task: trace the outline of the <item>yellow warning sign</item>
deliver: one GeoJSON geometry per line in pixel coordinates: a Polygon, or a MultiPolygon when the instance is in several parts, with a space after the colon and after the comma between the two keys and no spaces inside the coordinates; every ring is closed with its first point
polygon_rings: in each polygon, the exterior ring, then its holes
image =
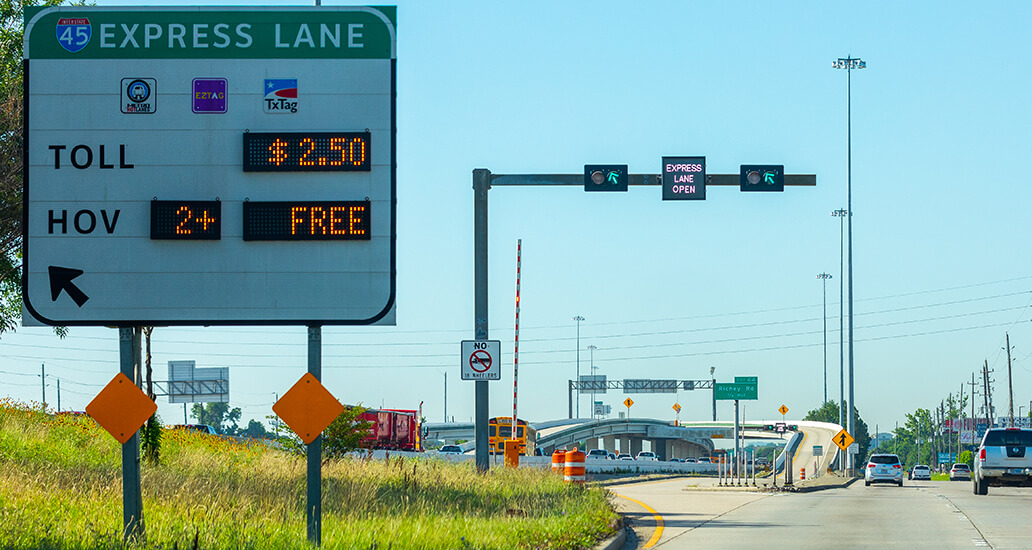
{"type": "Polygon", "coordinates": [[[679,413],[681,409],[681,406],[677,403],[675,403],[672,408],[676,411],[675,412],[679,413]]]}
{"type": "Polygon", "coordinates": [[[854,442],[854,438],[844,429],[839,432],[833,438],[833,442],[843,451],[847,451],[850,445],[854,442]]]}
{"type": "Polygon", "coordinates": [[[784,416],[785,415],[786,415],[789,410],[788,407],[783,404],[778,410],[778,412],[784,416]]]}
{"type": "Polygon", "coordinates": [[[623,401],[623,403],[624,405],[629,408],[634,404],[634,401],[630,398],[628,398],[623,401]]]}

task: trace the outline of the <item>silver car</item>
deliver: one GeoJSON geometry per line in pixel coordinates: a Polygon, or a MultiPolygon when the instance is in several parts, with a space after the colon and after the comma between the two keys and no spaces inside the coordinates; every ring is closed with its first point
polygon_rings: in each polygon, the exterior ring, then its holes
{"type": "Polygon", "coordinates": [[[865,485],[869,486],[873,483],[894,483],[901,487],[903,486],[903,482],[904,470],[898,456],[893,454],[875,454],[870,457],[865,469],[865,485]]]}
{"type": "Polygon", "coordinates": [[[911,479],[916,480],[920,479],[927,480],[931,480],[931,471],[928,465],[915,465],[912,471],[911,475],[911,479]]]}

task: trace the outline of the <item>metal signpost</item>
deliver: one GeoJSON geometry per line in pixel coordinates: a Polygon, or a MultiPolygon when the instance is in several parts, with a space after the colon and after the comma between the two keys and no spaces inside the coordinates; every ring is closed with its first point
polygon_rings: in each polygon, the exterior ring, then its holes
{"type": "Polygon", "coordinates": [[[741,454],[739,400],[758,400],[758,377],[736,377],[736,383],[715,383],[715,400],[734,400],[734,414],[735,460],[736,466],[735,471],[740,482],[740,471],[739,458],[741,454]]]}
{"type": "MultiPolygon", "coordinates": [[[[237,325],[304,325],[309,327],[309,372],[320,377],[321,325],[394,325],[396,258],[396,43],[394,7],[244,8],[222,7],[52,7],[25,9],[24,53],[25,143],[23,286],[25,310],[40,323],[70,326],[237,325]]],[[[319,544],[318,515],[309,515],[309,539],[319,544]]],[[[309,468],[309,487],[318,486],[320,475],[309,468]]],[[[318,458],[319,440],[308,448],[318,458]]]]}
{"type": "MultiPolygon", "coordinates": [[[[495,186],[581,186],[589,192],[627,191],[628,186],[660,186],[663,181],[663,174],[630,174],[627,165],[603,164],[597,165],[585,165],[582,174],[492,174],[488,169],[474,169],[472,175],[472,185],[474,193],[474,339],[485,340],[489,338],[488,321],[488,191],[495,186]]],[[[475,391],[475,432],[477,441],[488,441],[488,389],[486,380],[477,380],[475,391]]],[[[774,181],[782,190],[786,186],[816,186],[816,174],[785,174],[782,166],[774,177],[774,181]]],[[[706,187],[719,186],[741,186],[742,174],[707,174],[698,178],[706,187]]],[[[476,464],[479,471],[487,471],[489,467],[488,450],[478,445],[476,452],[476,464]]],[[[670,171],[680,173],[705,174],[692,167],[670,171]]],[[[570,381],[569,389],[571,401],[575,382],[570,381]]]]}

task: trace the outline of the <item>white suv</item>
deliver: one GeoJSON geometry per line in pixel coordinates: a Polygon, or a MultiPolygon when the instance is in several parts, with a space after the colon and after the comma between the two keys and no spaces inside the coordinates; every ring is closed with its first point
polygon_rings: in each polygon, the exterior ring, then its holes
{"type": "Polygon", "coordinates": [[[608,459],[608,452],[603,449],[592,449],[586,454],[586,458],[591,459],[608,459]]]}
{"type": "Polygon", "coordinates": [[[903,480],[904,470],[897,455],[891,454],[875,454],[870,457],[865,469],[865,485],[869,486],[873,483],[883,482],[894,483],[901,487],[903,486],[903,480]]]}
{"type": "Polygon", "coordinates": [[[658,457],[654,452],[646,451],[642,451],[637,454],[636,460],[641,461],[658,461],[658,457]]]}

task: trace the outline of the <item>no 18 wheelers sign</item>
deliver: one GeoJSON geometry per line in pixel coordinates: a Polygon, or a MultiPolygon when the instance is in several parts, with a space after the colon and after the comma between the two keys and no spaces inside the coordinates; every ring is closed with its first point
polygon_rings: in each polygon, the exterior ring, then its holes
{"type": "Polygon", "coordinates": [[[395,130],[395,8],[385,7],[235,8],[59,7],[25,10],[26,164],[24,188],[24,296],[27,311],[41,323],[68,325],[315,324],[394,324],[396,255],[395,130]]]}

